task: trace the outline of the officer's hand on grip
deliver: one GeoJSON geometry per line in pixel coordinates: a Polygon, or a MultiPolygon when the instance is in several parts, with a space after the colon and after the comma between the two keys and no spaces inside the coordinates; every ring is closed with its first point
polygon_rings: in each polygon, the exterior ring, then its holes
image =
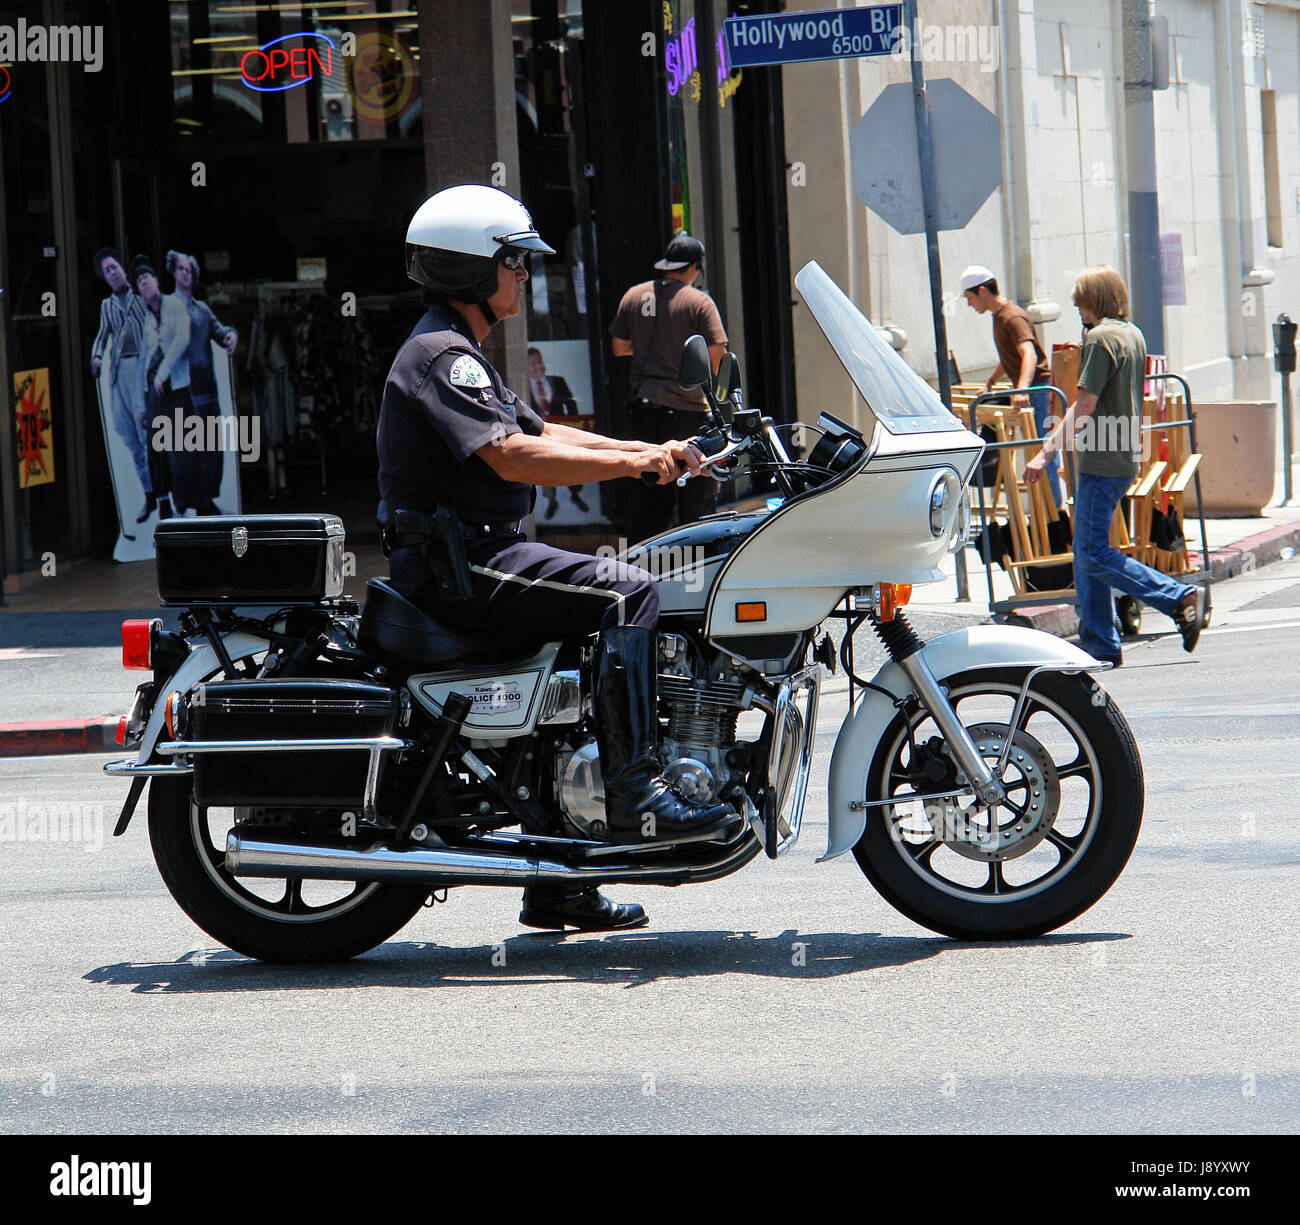
{"type": "Polygon", "coordinates": [[[699,474],[702,455],[689,441],[670,441],[634,455],[634,461],[642,483],[647,486],[665,485],[675,481],[684,469],[692,476],[699,474]]]}

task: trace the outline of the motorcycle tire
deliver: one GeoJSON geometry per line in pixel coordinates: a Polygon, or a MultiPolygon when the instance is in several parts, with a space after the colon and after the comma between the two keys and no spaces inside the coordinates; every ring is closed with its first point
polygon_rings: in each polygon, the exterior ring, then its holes
{"type": "MultiPolygon", "coordinates": [[[[1144,777],[1136,743],[1126,720],[1104,690],[1088,675],[1047,672],[1034,677],[1028,693],[1033,706],[1020,726],[1030,736],[1040,709],[1059,722],[1076,742],[1077,757],[1064,768],[1089,760],[1064,778],[1081,777],[1089,789],[1082,825],[1069,861],[1054,840],[1059,863],[1045,874],[1043,884],[1004,885],[1000,895],[989,886],[1005,869],[988,864],[989,881],[979,886],[945,879],[933,866],[941,851],[956,855],[949,844],[931,837],[935,845],[928,855],[904,849],[904,836],[887,807],[871,807],[865,831],[853,849],[857,862],[876,890],[897,910],[924,927],[960,940],[981,941],[1033,938],[1063,926],[1091,907],[1108,891],[1126,865],[1138,837],[1144,804],[1144,777]]],[[[1024,669],[971,670],[942,680],[965,726],[975,726],[961,712],[961,700],[984,695],[1014,703],[1028,672],[1024,669]]],[[[882,738],[867,775],[866,799],[878,801],[898,792],[885,790],[885,775],[909,741],[908,733],[930,718],[922,711],[897,715],[882,738]]],[[[958,802],[967,803],[974,795],[968,792],[958,802]]],[[[969,874],[984,870],[978,864],[969,874]]]]}
{"type": "Polygon", "coordinates": [[[224,848],[213,847],[207,835],[207,813],[192,804],[192,778],[153,778],[149,798],[149,835],[155,861],[169,892],[185,913],[207,934],[233,950],[259,960],[274,963],[324,963],[344,961],[381,944],[407,924],[428,898],[428,888],[387,883],[358,885],[348,897],[319,909],[303,904],[298,887],[299,913],[294,914],[289,885],[282,903],[267,902],[224,868],[224,848]]]}

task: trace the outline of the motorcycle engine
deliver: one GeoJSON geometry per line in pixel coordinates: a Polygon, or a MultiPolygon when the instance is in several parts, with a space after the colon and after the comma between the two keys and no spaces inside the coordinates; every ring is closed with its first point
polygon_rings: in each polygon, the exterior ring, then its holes
{"type": "MultiPolygon", "coordinates": [[[[688,640],[679,634],[661,633],[659,637],[657,684],[661,714],[666,713],[669,723],[658,748],[663,774],[685,798],[697,803],[710,803],[734,784],[742,783],[748,764],[732,765],[727,756],[744,743],[737,740],[737,719],[749,706],[747,681],[732,660],[720,654],[705,662],[693,657],[688,640]]],[[[594,737],[576,748],[561,751],[556,770],[558,804],[573,834],[591,839],[593,822],[606,820],[597,744],[594,737]]]]}

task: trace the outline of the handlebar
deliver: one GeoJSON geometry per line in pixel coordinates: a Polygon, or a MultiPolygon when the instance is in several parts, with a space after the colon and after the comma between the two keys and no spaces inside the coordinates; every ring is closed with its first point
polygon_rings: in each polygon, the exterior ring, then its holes
{"type": "MultiPolygon", "coordinates": [[[[733,441],[727,441],[716,451],[711,454],[707,454],[701,464],[697,475],[707,475],[720,466],[741,450],[746,448],[750,440],[746,437],[733,441]]],[[[639,475],[642,483],[647,487],[656,487],[660,483],[654,473],[644,472],[639,475]]],[[[692,475],[688,472],[683,472],[676,479],[677,486],[683,486],[692,475]]],[[[700,449],[700,440],[692,440],[693,445],[700,449]]],[[[719,439],[725,439],[726,435],[719,435],[719,439]]]]}

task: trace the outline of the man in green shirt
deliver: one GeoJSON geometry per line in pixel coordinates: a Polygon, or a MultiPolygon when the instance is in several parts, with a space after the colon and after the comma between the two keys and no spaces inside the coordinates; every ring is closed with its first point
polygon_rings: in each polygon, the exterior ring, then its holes
{"type": "Polygon", "coordinates": [[[1116,507],[1140,469],[1141,428],[1146,349],[1143,333],[1130,321],[1128,292],[1116,269],[1101,265],[1080,273],[1072,295],[1087,333],[1080,358],[1077,399],[1025,469],[1025,480],[1031,484],[1042,476],[1053,456],[1072,443],[1076,450],[1078,475],[1073,520],[1074,570],[1082,647],[1097,658],[1117,666],[1123,663],[1119,632],[1111,588],[1116,588],[1172,616],[1179,629],[1186,652],[1194,650],[1206,615],[1206,588],[1181,583],[1121,553],[1110,544],[1110,528],[1116,507]]]}

